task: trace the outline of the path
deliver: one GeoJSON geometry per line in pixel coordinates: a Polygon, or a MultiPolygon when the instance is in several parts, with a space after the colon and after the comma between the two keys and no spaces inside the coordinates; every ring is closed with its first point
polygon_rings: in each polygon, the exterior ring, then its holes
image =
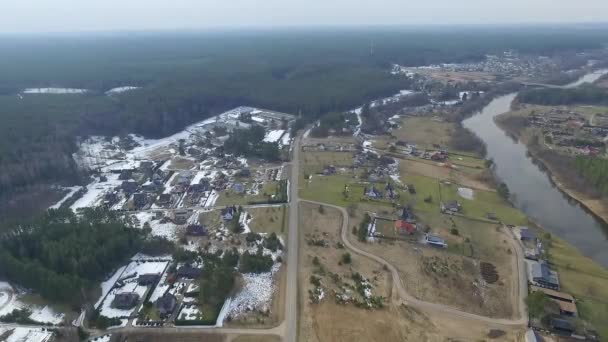
{"type": "Polygon", "coordinates": [[[441,304],[426,302],[415,298],[408,293],[404,287],[398,271],[393,265],[377,255],[361,250],[354,246],[348,239],[348,214],[345,208],[325,203],[315,201],[301,200],[304,202],[330,207],[338,210],[342,213],[343,221],[341,231],[341,237],[343,244],[355,253],[371,259],[387,267],[392,275],[394,284],[400,297],[406,304],[427,312],[433,315],[437,313],[441,315],[447,314],[449,316],[467,320],[473,320],[482,322],[493,328],[517,328],[526,326],[528,321],[524,301],[524,297],[523,293],[527,291],[527,285],[522,287],[521,273],[521,268],[524,262],[522,257],[521,250],[515,247],[518,269],[518,280],[519,286],[517,286],[519,294],[519,318],[515,319],[511,319],[493,318],[465,312],[449,306],[441,304]]]}

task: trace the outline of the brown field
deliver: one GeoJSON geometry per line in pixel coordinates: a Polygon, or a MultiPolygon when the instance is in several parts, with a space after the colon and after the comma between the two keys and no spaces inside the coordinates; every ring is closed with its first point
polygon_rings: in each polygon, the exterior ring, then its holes
{"type": "MultiPolygon", "coordinates": [[[[326,291],[326,297],[320,304],[312,304],[308,298],[308,289],[312,287],[307,279],[319,269],[311,262],[314,256],[318,257],[325,272],[343,274],[345,267],[338,265],[339,256],[345,250],[334,247],[339,240],[339,232],[341,220],[338,212],[326,207],[323,214],[320,213],[317,205],[302,204],[299,225],[304,228],[300,231],[300,271],[299,308],[300,314],[299,341],[442,341],[457,340],[468,341],[485,340],[489,331],[488,327],[477,322],[465,321],[452,317],[429,317],[414,308],[403,305],[393,290],[391,277],[377,263],[352,253],[353,262],[349,267],[367,277],[376,273],[374,292],[384,292],[387,298],[385,308],[372,310],[358,308],[351,304],[341,305],[336,303],[330,291],[326,291]],[[305,242],[312,233],[328,241],[330,247],[320,247],[310,246],[305,242]]],[[[402,259],[401,264],[412,264],[411,256],[398,253],[409,244],[405,243],[398,248],[388,248],[387,244],[374,246],[387,249],[402,259]]],[[[507,331],[504,336],[492,340],[499,341],[521,341],[521,332],[507,331]]],[[[420,272],[416,270],[413,274],[408,274],[411,282],[416,282],[420,272]]],[[[321,282],[324,286],[332,281],[323,276],[321,282]]],[[[361,206],[357,212],[363,212],[369,208],[361,206]]],[[[384,253],[377,250],[373,251],[384,257],[384,253]]],[[[426,287],[431,287],[432,283],[428,282],[426,287]]]]}
{"type": "Polygon", "coordinates": [[[253,232],[260,233],[275,233],[281,235],[285,238],[286,230],[287,215],[288,209],[284,206],[279,207],[249,208],[245,211],[250,214],[253,218],[249,225],[253,232]]]}
{"type": "Polygon", "coordinates": [[[434,144],[438,144],[442,146],[448,145],[450,136],[454,130],[454,124],[452,123],[440,121],[436,121],[430,118],[422,117],[413,117],[411,118],[406,118],[401,121],[401,127],[397,130],[392,131],[392,133],[397,139],[418,144],[420,148],[430,148],[434,144]]]}
{"type": "MultiPolygon", "coordinates": [[[[350,235],[351,242],[360,248],[384,258],[398,269],[406,289],[410,294],[419,299],[448,305],[465,311],[492,317],[510,318],[517,315],[517,311],[513,304],[515,290],[513,268],[514,256],[508,252],[509,246],[505,240],[509,237],[492,225],[459,218],[453,218],[455,225],[459,231],[459,237],[449,233],[453,225],[450,217],[440,216],[435,213],[426,213],[419,218],[421,222],[430,227],[430,231],[443,237],[449,245],[448,250],[432,248],[416,242],[397,241],[380,239],[373,243],[359,243],[354,235],[350,235]],[[482,285],[479,265],[481,261],[489,262],[496,266],[499,274],[499,281],[493,284],[482,285]]],[[[363,210],[358,210],[351,227],[361,221],[363,210]]],[[[372,206],[366,210],[373,210],[372,206]]]]}
{"type": "Polygon", "coordinates": [[[112,334],[111,342],[121,342],[125,341],[134,342],[197,342],[201,341],[210,342],[226,342],[228,338],[223,334],[212,333],[188,332],[162,332],[158,330],[148,332],[124,333],[112,334]]]}
{"type": "Polygon", "coordinates": [[[484,169],[476,169],[464,167],[460,167],[457,169],[450,168],[443,164],[427,160],[417,159],[408,159],[406,160],[400,160],[400,169],[403,179],[407,179],[408,174],[411,174],[429,177],[441,180],[447,180],[471,188],[489,191],[495,191],[482,177],[484,169]]]}
{"type": "Polygon", "coordinates": [[[169,168],[174,169],[189,170],[193,168],[194,167],[194,163],[192,160],[185,158],[178,157],[174,157],[171,161],[169,168]]]}
{"type": "Polygon", "coordinates": [[[434,79],[445,82],[458,82],[481,81],[491,81],[495,80],[495,76],[491,74],[482,72],[460,72],[442,71],[433,70],[429,71],[423,72],[430,76],[434,79]]]}
{"type": "Polygon", "coordinates": [[[228,341],[235,342],[279,342],[281,341],[280,337],[273,335],[243,335],[241,336],[229,337],[227,341],[225,342],[230,342],[228,341]]]}

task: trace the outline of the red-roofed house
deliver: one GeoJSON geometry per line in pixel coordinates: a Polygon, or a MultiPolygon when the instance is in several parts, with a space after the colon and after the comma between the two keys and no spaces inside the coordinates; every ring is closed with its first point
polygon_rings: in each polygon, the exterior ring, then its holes
{"type": "Polygon", "coordinates": [[[416,225],[411,223],[409,223],[403,220],[397,220],[395,223],[395,232],[400,235],[410,235],[414,234],[417,230],[416,225]]]}

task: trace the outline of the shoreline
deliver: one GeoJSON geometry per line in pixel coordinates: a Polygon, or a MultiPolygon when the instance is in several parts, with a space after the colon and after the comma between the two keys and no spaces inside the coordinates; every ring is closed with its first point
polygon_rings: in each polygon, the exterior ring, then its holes
{"type": "Polygon", "coordinates": [[[546,161],[542,159],[534,149],[529,146],[528,141],[522,138],[521,134],[508,128],[500,119],[502,117],[506,117],[509,112],[498,115],[494,119],[494,121],[501,130],[510,135],[526,146],[526,150],[533,162],[540,165],[539,168],[545,173],[552,184],[565,196],[570,200],[576,202],[578,205],[604,225],[604,231],[608,233],[608,209],[597,208],[602,204],[600,203],[590,203],[601,201],[601,199],[595,199],[585,194],[570,188],[560,180],[558,173],[546,161]]]}

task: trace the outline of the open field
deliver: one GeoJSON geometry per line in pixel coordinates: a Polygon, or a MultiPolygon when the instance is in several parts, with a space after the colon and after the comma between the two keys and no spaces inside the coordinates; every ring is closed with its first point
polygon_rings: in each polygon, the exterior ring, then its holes
{"type": "Polygon", "coordinates": [[[287,220],[287,215],[288,209],[284,206],[279,207],[251,208],[246,210],[253,218],[249,225],[253,232],[260,233],[274,233],[285,236],[287,220]]]}
{"type": "Polygon", "coordinates": [[[232,342],[279,342],[281,341],[280,337],[272,335],[240,335],[242,336],[238,336],[231,339],[229,338],[227,342],[231,341],[232,342]]]}
{"type": "MultiPolygon", "coordinates": [[[[275,194],[277,187],[278,182],[274,181],[269,181],[264,183],[263,188],[259,190],[258,194],[252,195],[254,194],[236,193],[232,188],[222,192],[215,203],[217,206],[226,205],[243,205],[248,204],[251,202],[257,202],[268,201],[270,196],[275,194]]],[[[252,184],[243,184],[246,189],[250,188],[252,184]]]]}
{"type": "Polygon", "coordinates": [[[488,213],[494,213],[501,222],[514,225],[523,225],[527,223],[527,219],[524,214],[512,206],[495,192],[473,190],[474,196],[472,200],[461,197],[458,193],[458,189],[461,185],[453,184],[446,185],[442,183],[440,187],[441,191],[441,201],[457,200],[461,204],[462,208],[461,214],[476,219],[486,219],[488,213]]]}
{"type": "MultiPolygon", "coordinates": [[[[381,239],[368,243],[359,243],[354,235],[350,235],[351,242],[360,248],[384,258],[397,268],[407,291],[418,299],[452,306],[468,312],[494,317],[510,318],[516,316],[514,289],[513,251],[510,251],[506,239],[510,238],[494,225],[453,217],[443,216],[433,212],[418,213],[420,222],[429,227],[429,231],[444,238],[448,244],[448,249],[436,249],[417,242],[394,241],[381,239]],[[500,279],[494,284],[484,284],[479,265],[481,261],[492,263],[496,268],[500,279]],[[460,235],[451,235],[450,230],[456,226],[460,235]]],[[[362,212],[374,210],[372,206],[361,206],[350,225],[354,227],[362,218],[362,212]]],[[[380,209],[379,216],[387,216],[380,209]]],[[[421,233],[417,239],[423,238],[421,233]]]]}
{"type": "Polygon", "coordinates": [[[421,148],[431,148],[435,144],[443,146],[447,146],[451,135],[454,131],[454,124],[449,122],[437,121],[430,118],[422,117],[413,117],[409,118],[406,118],[401,121],[401,125],[399,129],[391,132],[397,139],[417,144],[421,148]]]}

